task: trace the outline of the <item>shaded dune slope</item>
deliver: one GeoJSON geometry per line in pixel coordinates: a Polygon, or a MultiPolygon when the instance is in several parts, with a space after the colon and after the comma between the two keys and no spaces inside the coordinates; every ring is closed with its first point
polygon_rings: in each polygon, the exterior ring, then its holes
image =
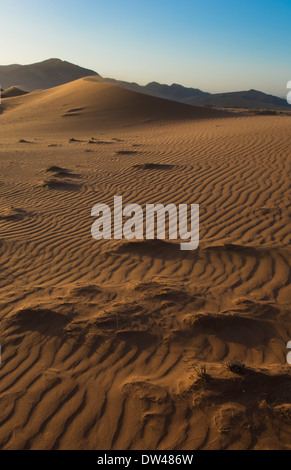
{"type": "Polygon", "coordinates": [[[11,87],[7,89],[6,89],[1,92],[1,97],[4,98],[9,98],[13,97],[20,96],[27,94],[27,92],[20,89],[16,87],[11,87]]]}

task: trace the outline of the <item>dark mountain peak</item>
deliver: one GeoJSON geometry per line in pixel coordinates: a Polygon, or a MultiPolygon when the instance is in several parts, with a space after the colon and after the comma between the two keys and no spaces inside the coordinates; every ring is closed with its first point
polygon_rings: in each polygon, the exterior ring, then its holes
{"type": "Polygon", "coordinates": [[[44,61],[32,64],[24,65],[20,65],[0,66],[0,82],[3,88],[9,88],[15,86],[23,90],[30,91],[51,88],[57,86],[91,75],[98,75],[95,71],[81,67],[72,63],[56,58],[51,58],[44,61]]]}
{"type": "Polygon", "coordinates": [[[256,96],[257,95],[266,95],[262,92],[254,89],[250,89],[249,91],[244,91],[244,93],[248,93],[248,94],[256,96]]]}
{"type": "Polygon", "coordinates": [[[198,96],[205,96],[209,94],[198,89],[192,88],[188,88],[176,83],[171,84],[173,85],[161,84],[157,82],[152,82],[143,87],[148,91],[154,93],[163,98],[170,99],[177,101],[182,101],[186,99],[191,98],[198,96]]]}
{"type": "Polygon", "coordinates": [[[183,88],[187,88],[181,85],[182,84],[173,83],[169,86],[172,88],[180,89],[183,88]]]}
{"type": "Polygon", "coordinates": [[[54,64],[66,62],[58,58],[51,58],[49,59],[48,59],[44,61],[40,62],[41,63],[49,63],[54,64]]]}

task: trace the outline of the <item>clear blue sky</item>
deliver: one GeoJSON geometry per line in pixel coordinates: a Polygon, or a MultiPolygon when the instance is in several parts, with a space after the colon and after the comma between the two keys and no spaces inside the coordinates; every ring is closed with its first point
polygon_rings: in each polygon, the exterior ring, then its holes
{"type": "Polygon", "coordinates": [[[241,90],[253,88],[282,96],[286,95],[286,84],[291,78],[291,0],[261,1],[251,0],[191,0],[103,0],[12,0],[6,1],[0,0],[1,23],[0,28],[0,65],[15,63],[27,64],[53,57],[61,58],[95,70],[103,76],[132,81],[144,84],[154,80],[170,84],[174,82],[212,92],[241,90]]]}

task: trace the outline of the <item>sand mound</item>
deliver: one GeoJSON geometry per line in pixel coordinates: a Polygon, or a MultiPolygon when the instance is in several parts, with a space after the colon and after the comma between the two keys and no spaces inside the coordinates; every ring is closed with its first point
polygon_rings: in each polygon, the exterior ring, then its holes
{"type": "Polygon", "coordinates": [[[69,322],[69,318],[64,315],[50,310],[34,308],[29,308],[18,311],[9,321],[9,324],[16,324],[20,331],[37,331],[43,334],[48,335],[52,334],[59,335],[62,328],[69,322]]]}
{"type": "Polygon", "coordinates": [[[140,164],[134,165],[134,168],[138,169],[149,170],[167,170],[171,169],[175,167],[174,165],[170,165],[153,163],[143,163],[145,164],[140,164]]]}
{"type": "Polygon", "coordinates": [[[20,208],[8,207],[10,208],[2,209],[0,212],[0,221],[19,221],[21,220],[27,215],[26,211],[20,208]]]}
{"type": "MultiPolygon", "coordinates": [[[[76,191],[80,189],[80,185],[78,184],[73,183],[69,181],[61,181],[54,179],[50,179],[43,181],[42,186],[47,189],[63,190],[67,190],[76,191]]],[[[55,174],[55,177],[62,177],[60,178],[71,176],[70,173],[64,172],[59,172],[55,174]]]]}
{"type": "Polygon", "coordinates": [[[29,93],[17,87],[11,87],[6,89],[1,92],[1,97],[4,98],[8,98],[22,96],[27,94],[29,93]]]}

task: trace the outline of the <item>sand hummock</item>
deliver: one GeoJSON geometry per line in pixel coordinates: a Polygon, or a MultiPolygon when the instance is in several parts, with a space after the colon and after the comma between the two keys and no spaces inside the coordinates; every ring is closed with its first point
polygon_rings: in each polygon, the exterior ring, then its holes
{"type": "Polygon", "coordinates": [[[17,87],[11,87],[4,90],[1,90],[1,97],[4,98],[8,98],[15,97],[25,95],[29,92],[27,92],[17,87]]]}

